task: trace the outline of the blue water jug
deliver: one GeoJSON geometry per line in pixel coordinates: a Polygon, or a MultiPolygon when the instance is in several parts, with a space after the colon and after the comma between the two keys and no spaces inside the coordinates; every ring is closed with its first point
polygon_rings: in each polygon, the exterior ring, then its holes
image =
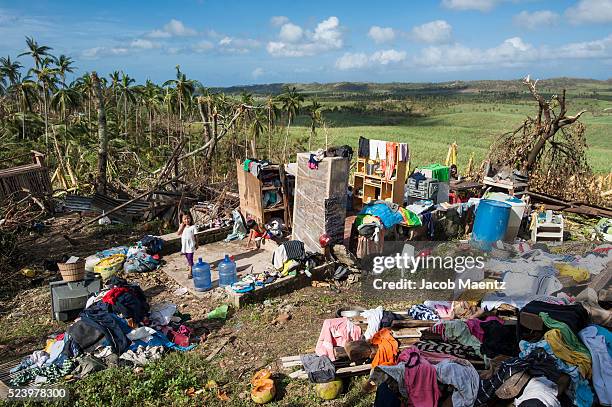
{"type": "Polygon", "coordinates": [[[206,291],[212,288],[210,265],[207,263],[202,261],[202,258],[199,258],[197,263],[192,266],[192,272],[194,288],[197,291],[206,291]]]}
{"type": "Polygon", "coordinates": [[[226,253],[224,260],[221,261],[218,266],[219,278],[219,286],[222,287],[230,285],[237,281],[237,273],[236,266],[235,262],[231,260],[226,253]]]}
{"type": "Polygon", "coordinates": [[[472,234],[472,241],[479,243],[478,247],[485,249],[490,247],[494,242],[503,239],[507,228],[511,209],[511,205],[504,202],[486,199],[481,199],[476,210],[474,224],[472,234]]]}

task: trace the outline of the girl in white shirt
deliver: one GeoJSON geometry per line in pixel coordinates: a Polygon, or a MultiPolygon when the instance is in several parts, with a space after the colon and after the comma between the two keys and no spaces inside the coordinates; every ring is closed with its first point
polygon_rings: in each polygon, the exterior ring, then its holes
{"type": "Polygon", "coordinates": [[[196,235],[196,227],[193,223],[192,217],[188,212],[182,215],[181,224],[177,233],[181,238],[181,253],[184,254],[187,260],[189,268],[188,278],[192,279],[192,269],[194,262],[194,254],[198,247],[196,235]]]}

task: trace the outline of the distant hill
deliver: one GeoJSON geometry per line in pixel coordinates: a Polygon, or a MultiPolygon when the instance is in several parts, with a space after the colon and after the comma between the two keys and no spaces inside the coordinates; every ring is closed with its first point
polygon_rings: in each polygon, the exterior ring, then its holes
{"type": "MultiPolygon", "coordinates": [[[[259,97],[281,94],[285,85],[294,86],[301,92],[309,96],[316,96],[324,99],[347,98],[353,98],[360,95],[383,96],[387,97],[431,94],[440,94],[494,92],[523,93],[527,91],[519,77],[515,80],[493,80],[459,81],[432,83],[399,83],[340,82],[332,83],[276,83],[212,88],[212,92],[223,92],[229,94],[239,94],[244,91],[259,97]]],[[[540,80],[537,87],[544,93],[551,92],[559,92],[562,88],[571,93],[600,92],[612,92],[612,79],[602,80],[563,77],[540,80]]]]}

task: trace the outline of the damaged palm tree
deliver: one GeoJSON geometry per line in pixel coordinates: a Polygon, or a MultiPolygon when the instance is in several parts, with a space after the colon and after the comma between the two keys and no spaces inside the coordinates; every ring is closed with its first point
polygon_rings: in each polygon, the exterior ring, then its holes
{"type": "Polygon", "coordinates": [[[537,90],[537,80],[533,81],[527,76],[523,81],[538,104],[538,111],[535,117],[528,116],[521,126],[515,130],[504,134],[492,145],[490,155],[491,163],[494,168],[514,170],[528,176],[530,189],[560,197],[572,201],[582,200],[591,203],[600,203],[602,199],[599,193],[591,188],[593,174],[586,158],[587,145],[584,125],[577,120],[587,111],[583,109],[574,115],[568,115],[565,90],[559,95],[552,95],[548,100],[537,90]]]}

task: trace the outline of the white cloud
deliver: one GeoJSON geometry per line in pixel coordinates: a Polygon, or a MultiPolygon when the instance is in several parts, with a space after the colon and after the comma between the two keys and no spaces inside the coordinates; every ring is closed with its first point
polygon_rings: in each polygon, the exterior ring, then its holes
{"type": "Polygon", "coordinates": [[[612,0],[580,0],[575,6],[568,8],[565,12],[565,16],[572,24],[603,23],[608,23],[612,22],[612,0]]]}
{"type": "Polygon", "coordinates": [[[148,36],[151,38],[161,38],[180,37],[195,36],[197,33],[197,31],[184,25],[182,21],[175,19],[171,19],[168,23],[164,25],[162,29],[157,29],[149,33],[148,36]]]}
{"type": "Polygon", "coordinates": [[[374,42],[379,44],[391,41],[395,38],[395,32],[392,28],[388,27],[373,26],[368,30],[368,35],[374,42]]]}
{"type": "Polygon", "coordinates": [[[270,18],[270,24],[277,27],[287,23],[290,21],[288,17],[284,16],[274,16],[270,18]]]}
{"type": "Polygon", "coordinates": [[[399,51],[392,49],[382,50],[374,52],[373,54],[369,56],[364,53],[346,53],[337,59],[335,63],[335,67],[340,70],[344,70],[359,69],[379,65],[384,66],[401,62],[406,60],[407,54],[405,51],[399,51]]]}
{"type": "Polygon", "coordinates": [[[287,23],[281,26],[279,35],[279,39],[286,42],[293,43],[297,42],[302,39],[303,33],[303,29],[299,26],[291,23],[287,23]]]}
{"type": "Polygon", "coordinates": [[[546,27],[557,23],[559,19],[559,15],[556,13],[549,10],[543,10],[537,11],[531,13],[527,11],[523,11],[520,13],[514,16],[513,20],[516,25],[520,27],[532,30],[534,29],[546,27]]]}
{"type": "Polygon", "coordinates": [[[125,47],[105,47],[101,46],[99,47],[95,47],[83,50],[81,53],[81,57],[88,59],[96,59],[101,57],[112,56],[119,56],[128,54],[129,49],[125,47]]]}
{"type": "Polygon", "coordinates": [[[571,58],[580,58],[584,59],[599,58],[608,58],[612,57],[612,33],[606,37],[602,39],[591,41],[566,44],[558,50],[558,55],[571,58]]]}
{"type": "Polygon", "coordinates": [[[375,52],[370,58],[371,61],[382,65],[387,65],[393,63],[397,63],[406,60],[406,52],[402,51],[398,51],[393,49],[388,50],[384,50],[375,52]]]}
{"type": "Polygon", "coordinates": [[[467,47],[460,44],[456,44],[445,46],[431,46],[424,49],[410,61],[411,65],[424,67],[440,71],[452,71],[486,69],[496,69],[502,67],[525,67],[535,63],[550,63],[554,61],[566,61],[570,59],[595,59],[604,61],[612,57],[612,33],[606,37],[601,39],[590,41],[571,43],[553,47],[547,46],[535,47],[518,37],[509,38],[495,47],[484,49],[467,47]]]}
{"type": "Polygon", "coordinates": [[[484,12],[489,11],[495,7],[499,0],[442,0],[442,4],[445,8],[457,10],[476,10],[484,12]]]}
{"type": "Polygon", "coordinates": [[[130,43],[130,47],[134,48],[147,49],[159,48],[161,46],[160,45],[149,40],[145,39],[135,39],[130,43]]]}
{"type": "Polygon", "coordinates": [[[256,79],[260,77],[265,73],[263,69],[264,68],[258,67],[253,70],[251,76],[256,79]]]}
{"type": "Polygon", "coordinates": [[[245,39],[226,36],[219,40],[218,45],[220,50],[231,53],[248,53],[253,49],[261,46],[260,42],[254,39],[247,38],[245,39]]]}
{"type": "Polygon", "coordinates": [[[431,44],[441,44],[450,42],[452,37],[452,26],[447,22],[443,20],[436,20],[415,27],[411,30],[410,37],[416,41],[431,44]]]}
{"type": "Polygon", "coordinates": [[[318,24],[313,31],[307,30],[291,23],[284,24],[280,29],[278,41],[269,41],[266,47],[269,54],[273,56],[290,57],[297,57],[310,56],[333,50],[341,49],[343,45],[342,33],[338,17],[332,16],[318,24]],[[289,29],[285,28],[290,25],[289,29]]]}
{"type": "Polygon", "coordinates": [[[336,68],[342,70],[358,69],[367,66],[368,62],[369,62],[368,57],[365,53],[346,53],[338,58],[335,63],[336,68]]]}
{"type": "Polygon", "coordinates": [[[520,37],[514,37],[504,41],[499,45],[495,47],[487,49],[470,48],[459,44],[455,44],[450,46],[433,46],[425,48],[412,62],[417,65],[427,66],[435,70],[448,71],[472,69],[487,66],[516,66],[528,61],[532,61],[538,58],[539,53],[531,44],[527,44],[520,37]]]}
{"type": "Polygon", "coordinates": [[[191,49],[195,52],[200,53],[208,51],[214,48],[214,44],[211,42],[207,40],[202,40],[196,43],[197,44],[192,45],[191,49]]]}

